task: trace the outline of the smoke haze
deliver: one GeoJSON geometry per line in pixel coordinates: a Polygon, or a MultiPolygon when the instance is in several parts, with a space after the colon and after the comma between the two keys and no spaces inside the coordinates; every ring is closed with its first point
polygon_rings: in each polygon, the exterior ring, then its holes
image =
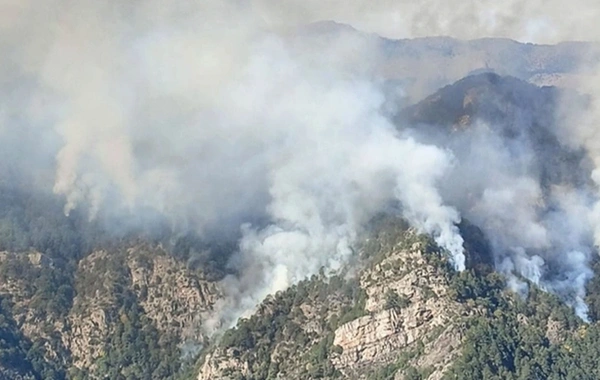
{"type": "MultiPolygon", "coordinates": [[[[389,91],[375,68],[383,58],[374,36],[362,35],[350,28],[323,32],[304,25],[312,21],[332,20],[392,38],[448,34],[463,38],[502,36],[542,43],[595,37],[595,5],[580,0],[566,16],[559,2],[505,2],[500,5],[485,2],[427,1],[416,6],[405,2],[343,2],[205,1],[200,4],[186,1],[90,2],[50,1],[44,2],[1,0],[0,45],[4,63],[0,69],[0,140],[5,148],[2,171],[20,172],[31,182],[64,198],[66,214],[80,207],[92,218],[143,218],[153,213],[166,217],[175,228],[201,234],[211,230],[240,231],[239,252],[230,260],[237,273],[223,280],[224,295],[218,321],[228,325],[270,293],[281,290],[322,268],[335,272],[350,258],[354,241],[370,218],[392,205],[400,205],[402,216],[448,251],[457,270],[465,269],[464,243],[457,226],[463,215],[482,228],[491,240],[499,270],[516,273],[562,295],[585,317],[584,287],[591,274],[588,264],[595,244],[600,244],[600,209],[595,185],[575,186],[545,185],[537,149],[524,137],[507,142],[484,122],[472,131],[442,143],[391,123],[389,91]]],[[[570,148],[585,148],[595,168],[600,164],[600,144],[596,130],[600,84],[595,75],[585,88],[592,100],[584,115],[566,115],[557,136],[568,135],[570,148]]],[[[595,169],[591,178],[598,184],[600,176],[595,169]]],[[[515,289],[525,286],[513,277],[515,289]]]]}

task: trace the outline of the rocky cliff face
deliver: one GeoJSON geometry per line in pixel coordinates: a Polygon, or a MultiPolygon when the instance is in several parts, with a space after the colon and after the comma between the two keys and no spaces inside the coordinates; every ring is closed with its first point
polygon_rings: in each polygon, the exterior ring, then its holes
{"type": "MultiPolygon", "coordinates": [[[[45,273],[53,273],[52,267],[56,264],[37,251],[26,255],[16,255],[4,251],[0,256],[0,270],[4,278],[0,283],[0,296],[10,301],[12,314],[18,328],[28,340],[38,345],[44,359],[63,368],[70,368],[69,372],[73,377],[100,378],[99,367],[115,349],[109,342],[116,336],[123,333],[132,322],[131,318],[140,318],[142,329],[153,329],[161,341],[169,341],[177,358],[184,353],[178,351],[191,342],[197,344],[202,341],[200,326],[205,315],[209,312],[219,295],[216,283],[205,280],[201,273],[188,269],[185,264],[174,259],[160,246],[141,244],[130,247],[114,250],[98,250],[81,260],[72,273],[73,295],[71,303],[65,293],[65,300],[45,300],[43,290],[45,273]]],[[[63,283],[64,293],[69,289],[63,283]]]]}
{"type": "MultiPolygon", "coordinates": [[[[501,277],[485,268],[485,261],[469,258],[480,269],[456,273],[450,268],[444,254],[428,238],[418,235],[399,220],[383,219],[356,247],[359,260],[340,274],[318,274],[264,300],[253,315],[208,344],[195,371],[187,373],[197,379],[363,379],[367,380],[462,379],[528,379],[533,372],[539,378],[566,379],[569,373],[582,374],[582,379],[596,379],[600,374],[590,366],[596,356],[600,332],[597,323],[584,325],[555,297],[531,288],[527,303],[505,291],[501,277]]],[[[219,296],[218,286],[173,258],[159,245],[138,244],[120,249],[95,251],[71,268],[36,251],[28,254],[1,253],[0,263],[0,378],[15,379],[94,379],[117,378],[184,379],[178,363],[191,342],[202,341],[199,326],[219,296]]],[[[468,247],[477,246],[465,232],[468,247]]]]}
{"type": "Polygon", "coordinates": [[[104,355],[103,345],[114,332],[115,327],[112,318],[123,315],[113,308],[118,304],[116,286],[126,286],[134,293],[144,313],[161,336],[175,337],[182,344],[188,341],[199,342],[202,338],[200,334],[203,315],[209,311],[218,297],[218,290],[215,284],[204,280],[171,257],[160,247],[137,246],[125,250],[122,254],[121,260],[116,259],[113,253],[98,251],[81,261],[76,274],[77,294],[74,301],[74,306],[68,317],[70,328],[64,339],[72,355],[74,367],[94,369],[96,361],[104,355]],[[122,261],[122,267],[111,266],[108,261],[122,261]]]}
{"type": "Polygon", "coordinates": [[[316,277],[265,302],[254,317],[240,323],[236,329],[226,333],[220,342],[206,357],[200,371],[199,380],[217,379],[268,378],[292,379],[331,378],[370,379],[379,371],[394,368],[401,380],[403,370],[410,367],[427,374],[427,379],[440,379],[450,363],[459,354],[463,333],[459,323],[478,309],[469,309],[449,296],[450,286],[447,274],[433,259],[444,261],[438,253],[428,252],[427,242],[412,230],[399,231],[391,229],[365,241],[362,250],[366,261],[362,270],[346,279],[335,277],[329,280],[316,277]],[[261,335],[261,323],[277,325],[277,329],[261,335]],[[290,303],[286,310],[276,310],[284,303],[290,303]]]}
{"type": "MultiPolygon", "coordinates": [[[[420,236],[400,221],[384,219],[356,246],[358,260],[339,274],[322,273],[267,298],[250,318],[244,319],[204,348],[195,376],[199,379],[413,379],[484,379],[482,373],[493,373],[492,379],[513,379],[545,378],[559,369],[541,363],[560,362],[563,367],[590,373],[591,366],[578,363],[600,340],[600,328],[585,330],[563,304],[531,288],[532,306],[504,293],[505,283],[490,276],[489,265],[494,261],[480,229],[463,221],[460,227],[466,242],[468,271],[458,274],[449,269],[445,257],[426,237],[420,236]],[[472,241],[468,235],[481,235],[481,241],[472,241]],[[522,355],[521,345],[530,350],[522,355]]],[[[0,252],[0,379],[180,378],[182,357],[192,356],[209,343],[201,333],[200,327],[220,295],[218,283],[175,259],[160,245],[139,243],[88,252],[78,238],[66,239],[52,227],[50,237],[39,233],[41,251],[26,251],[30,241],[24,240],[14,252],[0,252]]],[[[517,79],[488,73],[471,76],[441,90],[400,114],[418,134],[419,129],[434,128],[445,130],[443,145],[453,149],[452,138],[473,132],[480,121],[487,123],[506,141],[521,145],[522,132],[534,150],[549,152],[537,160],[546,187],[580,182],[590,176],[581,171],[587,166],[580,152],[567,149],[541,126],[553,123],[551,109],[558,99],[558,89],[541,89],[517,79]]],[[[228,256],[218,253],[197,254],[198,266],[224,268],[228,256]]],[[[598,316],[600,287],[597,283],[591,316],[598,316]]],[[[35,233],[35,228],[23,230],[23,237],[35,233]]],[[[15,234],[9,228],[3,232],[7,237],[15,234]]],[[[457,158],[462,158],[460,149],[454,149],[457,158]]]]}
{"type": "Polygon", "coordinates": [[[227,331],[205,350],[199,366],[198,380],[219,379],[333,379],[402,380],[561,379],[575,378],[596,379],[600,374],[594,365],[598,350],[594,344],[600,337],[599,323],[585,325],[556,297],[531,286],[526,300],[506,289],[505,279],[493,271],[477,250],[486,245],[476,227],[462,223],[471,269],[458,273],[451,269],[444,254],[426,237],[418,235],[400,222],[389,219],[377,222],[377,226],[357,247],[361,260],[343,273],[327,276],[320,274],[266,299],[251,318],[241,320],[235,328],[227,331]]]}
{"type": "Polygon", "coordinates": [[[400,353],[426,341],[421,348],[420,357],[414,364],[419,367],[424,366],[433,371],[430,378],[435,379],[439,378],[445,367],[458,352],[460,344],[460,333],[454,323],[468,314],[465,308],[459,303],[448,298],[448,280],[437,268],[427,263],[424,257],[424,248],[421,243],[416,242],[409,247],[396,247],[379,263],[364,271],[360,277],[360,284],[367,294],[365,309],[368,314],[336,328],[333,344],[342,348],[342,352],[334,361],[334,365],[345,375],[359,377],[361,373],[370,371],[375,367],[393,363],[400,353]],[[401,300],[394,303],[394,298],[401,300]]]}

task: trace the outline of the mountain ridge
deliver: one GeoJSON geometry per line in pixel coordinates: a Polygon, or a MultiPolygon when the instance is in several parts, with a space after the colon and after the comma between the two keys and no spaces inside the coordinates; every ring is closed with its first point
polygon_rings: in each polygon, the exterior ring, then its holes
{"type": "MultiPolygon", "coordinates": [[[[533,283],[526,299],[506,290],[505,279],[494,271],[469,269],[460,273],[454,272],[445,256],[428,237],[420,235],[395,222],[393,218],[381,224],[361,244],[361,256],[367,263],[354,277],[334,276],[328,280],[321,276],[314,276],[285,291],[267,298],[252,317],[240,320],[237,326],[207,348],[200,365],[198,380],[218,378],[225,380],[274,379],[430,379],[529,379],[533,376],[551,379],[565,379],[577,373],[581,378],[592,379],[598,375],[589,365],[570,354],[582,349],[599,335],[600,329],[597,323],[586,325],[555,297],[541,291],[533,283]],[[357,298],[339,299],[335,304],[329,299],[348,286],[353,288],[357,298]],[[543,360],[553,360],[553,364],[543,364],[543,360]]],[[[597,355],[597,349],[586,354],[589,359],[597,355]]]]}
{"type": "MultiPolygon", "coordinates": [[[[3,252],[0,256],[0,338],[0,377],[32,379],[154,378],[289,379],[344,378],[355,379],[525,379],[533,372],[542,378],[561,379],[574,372],[592,380],[597,374],[587,363],[596,351],[584,345],[597,344],[598,282],[591,282],[588,301],[592,322],[586,326],[558,297],[545,293],[517,273],[511,273],[530,289],[525,300],[506,290],[506,278],[492,270],[496,259],[486,235],[477,223],[464,218],[458,227],[465,238],[467,270],[457,274],[450,266],[444,252],[427,237],[418,234],[403,221],[388,217],[376,220],[356,248],[360,258],[358,266],[345,268],[347,272],[318,274],[264,300],[250,318],[240,320],[236,327],[211,338],[205,334],[201,324],[215,312],[214,306],[222,295],[219,281],[226,275],[236,275],[226,264],[236,245],[225,242],[207,242],[193,234],[152,238],[143,234],[110,239],[110,232],[93,237],[93,228],[75,214],[67,218],[55,204],[29,193],[20,201],[17,189],[3,193],[0,233],[3,252]],[[510,358],[486,362],[479,352],[495,352],[486,342],[482,331],[496,339],[510,358]],[[523,358],[516,347],[527,346],[523,358]],[[539,342],[540,352],[528,339],[539,342]]],[[[539,87],[521,79],[488,72],[472,75],[444,87],[401,111],[394,119],[400,131],[416,135],[431,128],[446,131],[440,141],[428,141],[460,153],[448,138],[477,132],[479,123],[492,123],[505,141],[513,141],[520,132],[564,163],[564,168],[547,175],[548,188],[577,183],[588,176],[581,152],[571,151],[544,132],[555,121],[549,111],[560,98],[558,87],[539,87]],[[518,124],[519,112],[530,114],[518,124]]],[[[561,168],[551,160],[550,168],[561,168]]]]}

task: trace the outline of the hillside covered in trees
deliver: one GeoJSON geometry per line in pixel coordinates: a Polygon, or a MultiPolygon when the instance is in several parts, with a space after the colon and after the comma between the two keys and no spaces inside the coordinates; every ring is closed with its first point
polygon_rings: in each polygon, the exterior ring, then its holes
{"type": "MultiPolygon", "coordinates": [[[[515,272],[501,274],[495,270],[497,242],[489,240],[495,226],[478,213],[477,197],[488,194],[487,184],[472,183],[468,189],[450,189],[453,195],[468,193],[463,202],[469,211],[458,226],[464,240],[466,271],[455,271],[447,251],[435,243],[435,238],[418,232],[399,216],[398,204],[376,217],[356,239],[352,256],[339,271],[318,273],[264,299],[253,314],[238,321],[235,327],[208,334],[204,323],[213,317],[224,296],[223,279],[238,274],[230,259],[240,250],[238,235],[199,235],[190,230],[178,229],[154,215],[133,226],[117,219],[91,219],[77,208],[65,217],[64,202],[49,191],[36,190],[32,183],[13,181],[8,169],[0,182],[0,378],[13,379],[337,379],[599,379],[597,360],[600,355],[600,260],[591,262],[594,275],[586,287],[589,321],[575,314],[569,294],[556,294],[515,272]],[[512,291],[510,281],[520,281],[520,294],[512,291]]],[[[486,73],[469,76],[398,112],[394,117],[399,132],[453,152],[459,163],[479,146],[471,144],[466,148],[463,140],[490,131],[513,151],[529,159],[525,166],[539,175],[542,216],[552,215],[558,207],[553,191],[589,186],[590,163],[582,150],[565,145],[552,133],[556,115],[549,110],[561,100],[558,88],[538,87],[515,78],[486,73]]],[[[561,255],[548,256],[548,262],[559,278],[561,255]]]]}
{"type": "Polygon", "coordinates": [[[188,237],[175,244],[128,237],[112,240],[99,233],[92,239],[81,221],[73,226],[75,215],[67,218],[37,198],[13,198],[3,206],[3,251],[0,257],[1,324],[0,329],[0,376],[9,379],[84,379],[88,378],[147,379],[199,379],[323,379],[344,378],[379,379],[595,379],[600,377],[596,363],[600,353],[600,286],[597,277],[588,285],[589,322],[582,321],[558,298],[532,285],[524,298],[506,289],[506,278],[493,271],[487,250],[489,245],[478,228],[465,222],[460,226],[467,239],[470,269],[460,273],[453,270],[444,254],[429,237],[418,235],[402,221],[385,216],[374,222],[357,249],[360,257],[359,273],[342,272],[332,276],[316,275],[266,299],[251,318],[241,320],[236,327],[208,340],[201,332],[202,317],[207,316],[219,296],[218,273],[203,273],[204,266],[189,258],[189,252],[201,246],[188,237]]]}
{"type": "MultiPolygon", "coordinates": [[[[397,221],[385,219],[379,222],[361,248],[364,266],[356,276],[346,277],[343,273],[330,278],[315,276],[265,300],[253,317],[241,320],[235,328],[226,332],[201,358],[200,379],[273,379],[284,378],[307,379],[478,379],[596,379],[600,376],[596,363],[599,354],[600,325],[596,317],[599,304],[595,301],[595,281],[590,286],[591,322],[584,322],[558,298],[531,285],[529,293],[522,297],[506,289],[506,279],[493,271],[489,265],[481,261],[468,270],[457,274],[451,267],[447,259],[429,238],[421,236],[397,221]]],[[[479,256],[478,248],[485,245],[475,230],[471,229],[471,256],[479,256]]]]}
{"type": "Polygon", "coordinates": [[[189,236],[160,235],[135,232],[119,235],[74,213],[66,218],[59,202],[50,196],[29,193],[21,188],[3,186],[0,193],[0,379],[157,379],[178,378],[187,374],[203,340],[200,330],[202,318],[219,295],[214,281],[222,277],[223,264],[217,264],[211,252],[219,250],[189,236]]]}

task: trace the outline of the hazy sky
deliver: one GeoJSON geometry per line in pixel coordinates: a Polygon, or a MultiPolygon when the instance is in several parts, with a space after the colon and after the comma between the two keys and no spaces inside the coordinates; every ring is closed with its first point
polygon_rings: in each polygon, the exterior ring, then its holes
{"type": "Polygon", "coordinates": [[[353,0],[347,1],[331,0],[284,1],[270,0],[254,0],[254,8],[267,24],[281,27],[323,20],[331,20],[349,24],[361,30],[376,33],[389,38],[405,38],[438,35],[448,35],[461,38],[506,37],[525,42],[552,43],[564,40],[597,40],[597,21],[599,10],[596,2],[587,0],[575,0],[567,3],[557,0],[544,1],[540,0],[527,1],[517,0],[497,1],[481,0],[426,0],[422,1],[400,0],[367,1],[363,0],[353,0]]]}

